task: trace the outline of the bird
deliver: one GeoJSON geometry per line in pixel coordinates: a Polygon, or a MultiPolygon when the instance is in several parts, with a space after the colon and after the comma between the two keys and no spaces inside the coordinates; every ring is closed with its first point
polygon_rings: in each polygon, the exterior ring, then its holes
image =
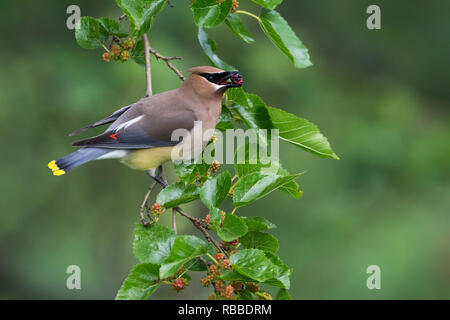
{"type": "MultiPolygon", "coordinates": [[[[164,187],[168,184],[157,175],[156,170],[165,162],[172,160],[172,155],[177,153],[182,157],[186,157],[180,149],[194,142],[184,135],[172,141],[172,133],[178,129],[183,129],[192,135],[200,122],[202,133],[215,128],[221,112],[223,94],[230,88],[241,87],[243,83],[243,78],[239,71],[226,71],[210,66],[198,66],[188,70],[190,75],[179,88],[144,97],[135,103],[121,108],[103,119],[93,123],[73,132],[69,136],[77,135],[89,129],[107,124],[111,125],[101,134],[73,142],[72,146],[80,147],[76,151],[48,163],[49,168],[55,176],[61,176],[75,168],[93,160],[114,159],[120,159],[122,163],[134,169],[145,171],[158,183],[164,187]]],[[[201,148],[206,146],[203,136],[201,148]]]]}

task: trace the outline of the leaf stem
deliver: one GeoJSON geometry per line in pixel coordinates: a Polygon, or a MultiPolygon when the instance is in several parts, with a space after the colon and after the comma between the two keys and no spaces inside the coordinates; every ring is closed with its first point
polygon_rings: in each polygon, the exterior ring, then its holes
{"type": "Polygon", "coordinates": [[[261,22],[261,19],[257,16],[254,14],[247,11],[241,10],[236,10],[235,13],[248,15],[249,16],[255,19],[259,22],[261,22]]]}
{"type": "Polygon", "coordinates": [[[236,207],[232,210],[231,215],[235,215],[234,214],[237,209],[237,207],[236,207]]]}

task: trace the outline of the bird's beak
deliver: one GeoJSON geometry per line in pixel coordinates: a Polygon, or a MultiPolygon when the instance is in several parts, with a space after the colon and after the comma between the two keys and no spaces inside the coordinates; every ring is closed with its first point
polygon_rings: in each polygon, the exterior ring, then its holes
{"type": "Polygon", "coordinates": [[[237,87],[241,87],[243,83],[243,78],[239,71],[228,71],[223,73],[224,76],[216,83],[219,85],[226,85],[227,88],[237,87]]]}

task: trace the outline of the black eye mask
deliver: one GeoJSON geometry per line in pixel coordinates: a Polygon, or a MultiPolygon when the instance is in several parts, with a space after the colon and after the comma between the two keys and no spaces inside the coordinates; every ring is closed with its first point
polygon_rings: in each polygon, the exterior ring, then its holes
{"type": "Polygon", "coordinates": [[[218,85],[224,85],[227,87],[238,87],[242,86],[243,81],[242,77],[238,71],[229,71],[231,72],[225,71],[227,72],[211,73],[204,73],[198,74],[203,77],[210,82],[215,84],[218,85]]]}

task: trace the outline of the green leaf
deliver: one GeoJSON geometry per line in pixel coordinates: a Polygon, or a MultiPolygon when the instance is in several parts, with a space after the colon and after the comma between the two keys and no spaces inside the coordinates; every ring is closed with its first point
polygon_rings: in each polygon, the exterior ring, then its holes
{"type": "Polygon", "coordinates": [[[281,139],[291,143],[307,151],[323,157],[330,157],[334,159],[340,159],[333,151],[326,137],[321,134],[317,126],[303,118],[301,118],[277,108],[268,107],[269,113],[275,128],[279,130],[279,135],[281,139]]]}
{"type": "Polygon", "coordinates": [[[225,21],[225,22],[234,34],[244,41],[250,44],[255,42],[255,41],[249,32],[246,28],[238,14],[231,13],[225,21]]]}
{"type": "Polygon", "coordinates": [[[185,268],[191,271],[195,271],[199,272],[206,271],[207,269],[206,265],[198,258],[195,258],[189,261],[185,264],[185,268]]]}
{"type": "Polygon", "coordinates": [[[126,37],[128,34],[127,30],[125,28],[125,24],[119,22],[115,20],[108,18],[104,17],[97,20],[99,21],[99,22],[106,32],[112,35],[116,36],[120,38],[126,37]]]}
{"type": "Polygon", "coordinates": [[[254,217],[241,217],[245,222],[247,225],[249,231],[259,231],[276,228],[276,225],[266,219],[267,218],[256,216],[252,216],[254,217]]]}
{"type": "Polygon", "coordinates": [[[238,300],[254,300],[254,296],[251,291],[250,291],[247,289],[243,289],[237,292],[237,296],[238,300]]]}
{"type": "Polygon", "coordinates": [[[216,129],[224,131],[227,129],[233,129],[234,127],[232,120],[232,115],[230,111],[226,106],[222,105],[222,109],[218,122],[216,126],[216,129]]]}
{"type": "Polygon", "coordinates": [[[277,268],[277,271],[273,278],[267,280],[263,282],[266,284],[283,288],[288,289],[290,288],[290,277],[292,270],[286,265],[282,262],[280,258],[276,256],[276,255],[269,252],[265,252],[266,256],[277,268]]]}
{"type": "Polygon", "coordinates": [[[245,249],[239,251],[230,257],[230,263],[235,271],[243,275],[259,282],[263,282],[274,277],[278,270],[276,266],[268,259],[262,250],[256,249],[245,249]]]}
{"type": "Polygon", "coordinates": [[[231,71],[236,69],[222,60],[217,56],[215,52],[216,48],[216,44],[214,40],[211,39],[205,31],[201,28],[199,28],[198,33],[198,39],[201,46],[204,52],[210,61],[214,66],[223,70],[226,70],[231,71]]]}
{"type": "Polygon", "coordinates": [[[199,198],[199,188],[194,185],[186,185],[182,182],[178,182],[169,185],[160,192],[156,198],[156,202],[160,204],[163,207],[167,208],[171,208],[177,206],[181,204],[190,202],[199,198]]]}
{"type": "Polygon", "coordinates": [[[210,215],[210,219],[211,223],[212,223],[218,228],[220,228],[220,224],[222,223],[222,210],[221,210],[217,208],[212,208],[209,213],[210,215]]]}
{"type": "Polygon", "coordinates": [[[155,264],[161,264],[169,255],[175,239],[176,235],[173,230],[158,224],[146,227],[141,224],[137,224],[134,232],[135,236],[133,243],[133,251],[137,259],[138,259],[142,262],[149,262],[155,264]]]}
{"type": "Polygon", "coordinates": [[[225,270],[217,277],[220,279],[226,281],[235,281],[250,282],[254,282],[254,279],[247,277],[235,271],[229,270],[225,270]]]}
{"type": "Polygon", "coordinates": [[[275,298],[275,300],[292,300],[292,298],[289,293],[287,289],[280,288],[275,298]]]}
{"type": "Polygon", "coordinates": [[[270,234],[264,232],[256,231],[251,231],[247,233],[247,234],[240,238],[240,241],[244,247],[249,248],[261,249],[261,250],[275,254],[279,248],[279,244],[277,238],[270,234]]]}
{"type": "Polygon", "coordinates": [[[220,238],[225,241],[232,241],[240,237],[245,235],[248,231],[247,225],[243,219],[235,215],[227,214],[224,219],[222,227],[217,230],[217,233],[220,238]]]}
{"type": "MultiPolygon", "coordinates": [[[[299,186],[297,182],[293,180],[293,181],[290,182],[280,187],[279,190],[291,196],[296,199],[298,199],[303,195],[303,191],[301,191],[299,186]]],[[[291,175],[288,171],[284,169],[280,166],[279,170],[278,170],[277,174],[286,175],[291,175]]]]}
{"type": "Polygon", "coordinates": [[[246,125],[250,128],[259,129],[269,129],[273,128],[270,116],[267,109],[266,105],[260,97],[254,94],[247,93],[241,88],[232,88],[227,91],[227,97],[232,103],[231,109],[235,111],[242,119],[246,125]]]}
{"type": "Polygon", "coordinates": [[[244,206],[266,195],[284,185],[297,178],[301,174],[283,176],[276,174],[271,174],[267,175],[256,172],[247,175],[240,179],[233,191],[233,202],[236,207],[244,206]]]}
{"type": "Polygon", "coordinates": [[[255,3],[261,6],[272,10],[282,2],[284,0],[251,0],[255,3]]]}
{"type": "Polygon", "coordinates": [[[145,51],[144,46],[142,40],[138,40],[134,46],[131,51],[131,58],[138,64],[142,66],[145,66],[145,51]]]}
{"type": "Polygon", "coordinates": [[[167,2],[167,0],[115,0],[118,5],[127,16],[131,23],[135,32],[133,33],[137,36],[141,36],[148,32],[152,23],[153,19],[163,8],[167,2]]]}
{"type": "Polygon", "coordinates": [[[282,16],[278,12],[264,8],[262,8],[260,15],[260,25],[262,29],[267,36],[292,62],[296,68],[304,68],[312,65],[307,49],[300,40],[282,16]]]}
{"type": "Polygon", "coordinates": [[[230,12],[232,7],[232,0],[216,1],[218,0],[197,0],[192,3],[190,7],[192,11],[194,19],[195,24],[200,27],[205,28],[210,28],[218,25],[224,21],[230,12]]]}
{"type": "Polygon", "coordinates": [[[190,260],[197,257],[201,256],[207,252],[207,243],[201,239],[195,236],[188,235],[184,235],[176,238],[173,245],[172,249],[169,255],[161,266],[160,271],[160,278],[166,278],[174,274],[186,263],[190,260]]]}
{"type": "Polygon", "coordinates": [[[231,176],[228,171],[224,171],[216,176],[209,178],[203,185],[200,190],[200,198],[205,205],[210,209],[214,208],[219,207],[226,198],[229,190],[231,186],[231,176]]]}
{"type": "Polygon", "coordinates": [[[103,44],[107,42],[109,36],[105,29],[101,27],[101,25],[98,20],[92,17],[88,16],[83,16],[80,20],[80,28],[75,29],[75,37],[78,44],[82,47],[88,49],[95,49],[99,47],[103,44]]]}
{"type": "Polygon", "coordinates": [[[174,165],[175,171],[180,180],[188,184],[192,183],[192,182],[196,181],[197,177],[197,174],[201,176],[204,176],[207,172],[210,166],[211,165],[207,163],[202,160],[202,162],[197,164],[195,163],[182,163],[184,162],[176,163],[175,161],[174,165]]]}
{"type": "Polygon", "coordinates": [[[292,196],[293,198],[298,199],[303,195],[303,191],[301,191],[299,186],[297,182],[296,181],[292,181],[280,187],[279,190],[283,192],[292,196]]]}
{"type": "MultiPolygon", "coordinates": [[[[286,176],[290,175],[288,171],[282,168],[280,163],[274,159],[271,159],[269,155],[265,155],[266,161],[262,164],[261,159],[260,146],[256,144],[250,144],[248,143],[240,146],[236,149],[234,167],[236,173],[240,178],[254,172],[258,172],[265,174],[275,173],[279,175],[286,176]],[[270,169],[272,171],[266,171],[270,169]]],[[[288,194],[297,199],[301,197],[302,193],[300,190],[299,185],[294,181],[292,181],[280,187],[279,190],[288,194]]]]}
{"type": "Polygon", "coordinates": [[[155,265],[150,263],[137,264],[133,269],[125,280],[118,292],[115,298],[117,300],[143,300],[149,297],[160,285],[158,281],[159,277],[159,265],[155,265]]]}

